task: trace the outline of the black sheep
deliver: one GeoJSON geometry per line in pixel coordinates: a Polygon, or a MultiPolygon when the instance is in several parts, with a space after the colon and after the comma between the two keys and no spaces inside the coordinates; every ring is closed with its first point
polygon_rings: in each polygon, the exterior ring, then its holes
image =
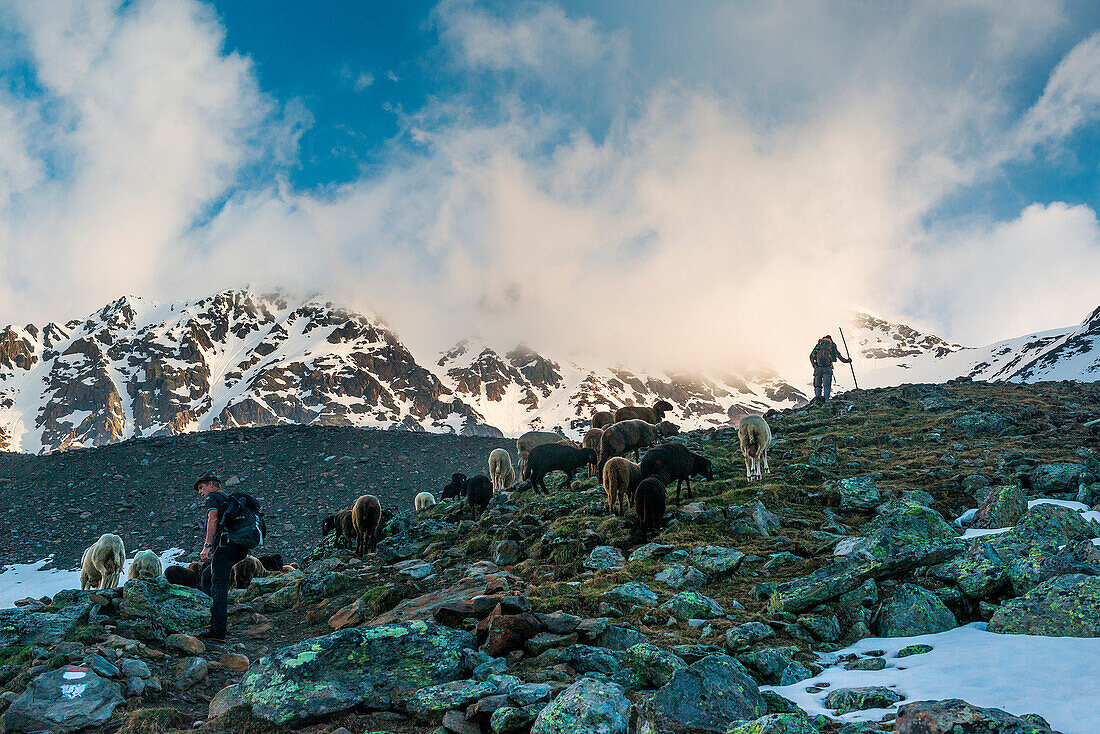
{"type": "Polygon", "coordinates": [[[335,531],[334,546],[338,548],[342,546],[350,547],[356,536],[352,520],[352,513],[350,508],[324,518],[322,525],[322,537],[326,536],[335,531]]]}
{"type": "Polygon", "coordinates": [[[545,483],[545,476],[552,471],[558,470],[566,472],[566,481],[564,486],[568,487],[574,475],[580,468],[597,462],[598,456],[593,449],[578,448],[564,443],[549,443],[534,447],[530,452],[525,467],[524,480],[529,481],[532,487],[541,489],[543,493],[548,493],[545,483]]]}
{"type": "Polygon", "coordinates": [[[683,482],[687,482],[687,496],[693,498],[690,481],[691,476],[698,475],[709,481],[713,479],[713,472],[710,460],[691,451],[681,444],[675,443],[664,443],[646,452],[640,464],[642,478],[656,477],[668,486],[674,478],[677,482],[676,493],[676,505],[680,504],[680,489],[683,482]]]}
{"type": "Polygon", "coordinates": [[[283,560],[281,554],[274,554],[259,556],[259,561],[268,572],[278,573],[282,571],[284,566],[283,560]]]}
{"type": "Polygon", "coordinates": [[[442,493],[442,499],[460,498],[466,495],[467,490],[468,478],[463,473],[453,473],[451,482],[444,486],[442,493]]]}
{"type": "Polygon", "coordinates": [[[491,480],[486,475],[477,475],[468,479],[466,483],[466,498],[471,510],[471,517],[476,520],[486,509],[493,495],[493,489],[491,480]]]}
{"type": "Polygon", "coordinates": [[[648,529],[658,530],[663,526],[666,503],[666,494],[665,485],[656,477],[648,477],[640,482],[635,491],[635,510],[642,532],[643,543],[648,542],[648,529]]]}

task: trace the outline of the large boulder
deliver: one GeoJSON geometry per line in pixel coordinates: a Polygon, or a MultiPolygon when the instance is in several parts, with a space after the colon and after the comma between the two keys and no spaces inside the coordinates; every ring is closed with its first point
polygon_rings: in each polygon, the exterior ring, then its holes
{"type": "Polygon", "coordinates": [[[975,528],[1000,528],[1013,526],[1018,522],[1027,510],[1027,497],[1022,488],[1012,485],[993,487],[988,496],[978,509],[971,526],[975,528]]]}
{"type": "Polygon", "coordinates": [[[693,565],[704,573],[713,574],[722,574],[734,571],[746,555],[734,548],[719,546],[703,546],[695,548],[690,551],[690,560],[693,565]]]}
{"type": "Polygon", "coordinates": [[[728,508],[727,513],[732,520],[731,532],[736,535],[759,536],[767,537],[779,531],[780,523],[778,516],[768,510],[760,500],[754,500],[753,502],[728,508]]]}
{"type": "Polygon", "coordinates": [[[124,597],[119,609],[124,616],[143,618],[159,623],[170,633],[185,633],[201,631],[210,618],[211,598],[198,589],[168,583],[130,579],[125,585],[123,591],[124,597]]]}
{"type": "Polygon", "coordinates": [[[869,511],[875,508],[881,501],[880,493],[873,477],[866,475],[862,476],[851,477],[838,480],[836,484],[836,503],[841,511],[869,511]]]}
{"type": "Polygon", "coordinates": [[[952,613],[940,599],[933,593],[913,584],[902,583],[883,602],[874,624],[874,631],[880,637],[905,637],[932,634],[955,628],[957,623],[952,613]]]}
{"type": "Polygon", "coordinates": [[[1087,467],[1081,464],[1065,462],[1055,462],[1057,463],[1041,464],[1032,469],[1029,475],[1032,493],[1037,496],[1069,495],[1076,496],[1080,483],[1089,481],[1091,476],[1087,467]]]}
{"type": "Polygon", "coordinates": [[[117,706],[126,703],[118,684],[97,674],[89,668],[72,666],[64,667],[43,673],[33,680],[3,715],[4,732],[39,732],[46,731],[63,734],[101,725],[109,720],[117,706]]]}
{"type": "Polygon", "coordinates": [[[934,543],[947,543],[956,540],[957,532],[937,512],[922,504],[911,500],[901,499],[883,505],[874,519],[861,528],[862,537],[844,539],[833,552],[838,555],[870,556],[881,559],[898,553],[910,547],[934,543]]]}
{"type": "Polygon", "coordinates": [[[1009,600],[1002,604],[989,622],[988,631],[996,633],[1078,637],[1100,637],[1100,577],[1081,574],[1072,574],[1049,579],[1019,598],[1009,600]]]}
{"type": "Polygon", "coordinates": [[[705,657],[689,666],[676,671],[668,683],[634,709],[635,727],[636,734],[725,734],[731,723],[755,719],[767,713],[767,706],[756,683],[741,664],[731,657],[718,654],[705,657]]]}
{"type": "Polygon", "coordinates": [[[26,608],[0,609],[0,648],[21,647],[32,645],[52,645],[61,641],[69,631],[86,621],[94,604],[85,594],[83,599],[76,599],[56,613],[32,611],[26,608]]]}
{"type": "Polygon", "coordinates": [[[611,602],[648,606],[657,605],[658,595],[642,582],[629,582],[605,591],[602,597],[611,602]]]}
{"type": "Polygon", "coordinates": [[[1009,532],[973,539],[965,553],[947,563],[929,570],[932,576],[956,584],[965,595],[974,598],[986,598],[996,594],[1007,585],[1014,596],[1022,595],[1048,578],[1061,566],[1052,564],[1051,558],[1060,554],[1061,547],[1097,536],[1100,530],[1082,517],[1081,513],[1060,505],[1042,504],[1029,509],[1009,532]]]}
{"type": "Polygon", "coordinates": [[[630,704],[621,687],[613,683],[602,682],[591,678],[581,678],[563,692],[549,705],[540,712],[531,729],[531,734],[626,734],[630,704]]]}
{"type": "Polygon", "coordinates": [[[837,715],[870,709],[886,708],[904,699],[902,695],[888,688],[880,686],[844,688],[832,691],[824,698],[823,705],[837,715]]]}
{"type": "Polygon", "coordinates": [[[919,567],[942,563],[957,556],[965,546],[960,540],[950,542],[917,544],[905,547],[895,554],[882,558],[846,558],[819,569],[808,575],[779,585],[769,598],[770,609],[774,612],[798,613],[812,608],[824,602],[838,597],[862,586],[867,580],[896,575],[919,567]]]}
{"type": "Polygon", "coordinates": [[[1003,415],[995,412],[977,412],[960,415],[953,419],[952,426],[963,435],[970,438],[987,435],[997,435],[1009,427],[1010,423],[1003,415]]]}
{"type": "Polygon", "coordinates": [[[936,701],[922,701],[903,705],[899,707],[894,730],[896,734],[957,734],[961,732],[976,734],[1053,734],[1051,728],[1032,714],[1025,719],[1007,713],[999,709],[978,707],[958,699],[936,701]]]}
{"type": "MultiPolygon", "coordinates": [[[[276,724],[296,725],[317,717],[361,706],[372,709],[404,710],[417,690],[458,679],[463,675],[466,651],[474,647],[474,637],[470,633],[441,626],[433,622],[413,621],[405,623],[346,629],[282,648],[254,663],[234,690],[218,696],[231,701],[233,706],[248,706],[254,716],[276,724]]],[[[217,715],[211,702],[211,716],[217,715]]]]}
{"type": "Polygon", "coordinates": [[[730,730],[728,734],[818,734],[818,729],[801,713],[773,713],[735,727],[730,730]]]}
{"type": "Polygon", "coordinates": [[[693,619],[709,619],[723,615],[726,611],[718,602],[707,596],[694,591],[684,591],[678,593],[666,601],[660,608],[665,610],[682,621],[693,619]]]}

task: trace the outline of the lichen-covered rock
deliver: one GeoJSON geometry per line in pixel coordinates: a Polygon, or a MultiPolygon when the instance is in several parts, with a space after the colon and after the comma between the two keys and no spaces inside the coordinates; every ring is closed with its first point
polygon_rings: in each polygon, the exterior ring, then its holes
{"type": "Polygon", "coordinates": [[[481,698],[495,694],[499,691],[496,684],[490,681],[458,680],[425,687],[417,690],[409,698],[405,708],[412,714],[440,713],[448,710],[463,708],[481,698]]]}
{"type": "Polygon", "coordinates": [[[738,725],[729,730],[727,734],[818,734],[818,729],[801,713],[776,713],[764,716],[753,721],[738,725]]]}
{"type": "Polygon", "coordinates": [[[839,689],[831,692],[824,698],[824,706],[838,715],[855,711],[880,708],[886,708],[904,699],[902,695],[886,687],[875,686],[873,687],[860,687],[839,689]]]}
{"type": "Polygon", "coordinates": [[[464,670],[465,651],[473,648],[475,640],[470,633],[441,626],[431,622],[413,621],[405,623],[346,629],[279,649],[255,662],[232,694],[235,705],[250,706],[253,716],[278,724],[296,724],[315,717],[357,707],[403,710],[417,690],[458,679],[464,670]]]}
{"type": "Polygon", "coordinates": [[[836,484],[836,492],[838,496],[837,504],[841,511],[869,511],[875,508],[881,501],[880,494],[873,477],[865,475],[864,476],[850,477],[838,480],[836,484]]]}
{"type": "Polygon", "coordinates": [[[1005,430],[1009,425],[1009,421],[1001,414],[994,412],[980,412],[961,415],[952,420],[953,427],[965,436],[971,438],[987,435],[995,435],[1005,430]]]}
{"type": "Polygon", "coordinates": [[[914,644],[904,647],[898,651],[896,658],[902,658],[914,655],[930,653],[934,648],[932,646],[925,644],[914,644]]]}
{"type": "Polygon", "coordinates": [[[1030,715],[1025,718],[1012,715],[999,709],[978,707],[958,699],[936,701],[921,701],[900,706],[895,725],[895,734],[955,734],[962,732],[1001,734],[1052,734],[1051,728],[1036,717],[1030,715]]]}
{"type": "Polygon", "coordinates": [[[124,597],[119,609],[125,616],[145,618],[160,623],[168,632],[200,632],[209,620],[211,600],[207,595],[196,589],[172,584],[130,579],[125,585],[123,591],[124,597]]]}
{"type": "Polygon", "coordinates": [[[777,685],[781,684],[781,680],[788,667],[794,664],[793,655],[798,652],[798,648],[791,646],[764,648],[756,651],[739,654],[737,658],[751,673],[756,680],[763,684],[777,685]]]}
{"type": "Polygon", "coordinates": [[[528,729],[536,716],[524,708],[504,706],[493,711],[489,721],[491,730],[496,734],[520,734],[528,729]]]}
{"type": "Polygon", "coordinates": [[[692,566],[687,566],[676,563],[671,563],[655,575],[655,579],[674,589],[696,589],[706,584],[709,580],[707,575],[692,566]]]}
{"type": "Polygon", "coordinates": [[[873,628],[879,637],[904,637],[938,633],[955,628],[957,623],[952,613],[936,595],[918,586],[911,584],[900,584],[883,602],[873,628]]]}
{"type": "Polygon", "coordinates": [[[46,612],[37,612],[27,608],[0,609],[0,648],[21,647],[32,645],[51,645],[61,641],[67,633],[88,619],[88,615],[94,604],[86,596],[82,599],[75,599],[56,613],[46,612]]]}
{"type": "Polygon", "coordinates": [[[531,728],[531,734],[626,734],[630,704],[621,687],[613,683],[608,683],[589,678],[582,678],[563,692],[549,705],[540,712],[531,728]]]}
{"type": "Polygon", "coordinates": [[[773,636],[774,632],[769,626],[760,622],[752,621],[727,630],[725,637],[725,645],[728,650],[735,653],[747,649],[756,643],[773,636]]]}
{"type": "Polygon", "coordinates": [[[684,591],[675,595],[660,606],[682,621],[693,619],[710,619],[724,614],[725,610],[718,602],[709,597],[694,591],[684,591]]]}
{"type": "Polygon", "coordinates": [[[1090,476],[1087,466],[1081,464],[1065,462],[1055,462],[1057,463],[1041,464],[1032,469],[1029,475],[1031,490],[1036,496],[1070,495],[1076,496],[1081,482],[1089,480],[1090,476]]]}
{"type": "Polygon", "coordinates": [[[808,630],[815,639],[826,642],[835,642],[840,637],[840,623],[836,616],[832,615],[816,614],[799,617],[798,623],[808,630]]]}
{"type": "Polygon", "coordinates": [[[1021,487],[1013,485],[992,487],[989,494],[978,509],[971,526],[975,528],[996,528],[1009,527],[1015,525],[1027,510],[1027,496],[1021,487]]]}
{"type": "Polygon", "coordinates": [[[948,543],[927,543],[908,546],[885,558],[847,558],[819,569],[806,576],[781,584],[774,590],[769,599],[769,608],[776,612],[798,613],[812,608],[860,587],[870,579],[893,575],[920,567],[944,562],[957,556],[965,546],[961,541],[956,540],[948,543]]]}
{"type": "Polygon", "coordinates": [[[709,574],[723,574],[736,570],[746,555],[734,548],[719,546],[703,546],[691,549],[689,556],[691,564],[703,572],[709,574]]]}
{"type": "Polygon", "coordinates": [[[640,734],[724,734],[732,722],[756,719],[766,713],[767,707],[757,685],[738,661],[725,655],[711,655],[675,672],[670,681],[632,711],[634,730],[640,734]]]}
{"type": "Polygon", "coordinates": [[[752,502],[744,505],[728,508],[727,513],[732,519],[731,531],[736,535],[759,536],[768,537],[777,532],[780,527],[779,517],[771,512],[758,499],[752,502]]]}
{"type": "Polygon", "coordinates": [[[76,666],[64,666],[41,674],[30,683],[22,694],[12,702],[2,718],[4,732],[37,732],[46,731],[64,734],[104,724],[109,720],[117,706],[126,703],[118,684],[100,676],[90,669],[76,666]]]}
{"type": "Polygon", "coordinates": [[[603,594],[604,599],[614,602],[646,606],[654,606],[658,601],[658,595],[642,582],[629,582],[611,589],[603,594]]]}
{"type": "Polygon", "coordinates": [[[686,666],[683,659],[671,652],[664,650],[648,643],[642,643],[631,647],[621,652],[620,658],[624,664],[634,669],[645,682],[654,687],[659,687],[665,685],[676,671],[686,666]]]}
{"type": "Polygon", "coordinates": [[[1028,592],[1024,596],[1004,602],[990,620],[988,631],[997,633],[1079,637],[1100,637],[1100,577],[1077,574],[1071,574],[1050,579],[1028,592]]]}
{"type": "Polygon", "coordinates": [[[592,570],[617,570],[622,568],[625,564],[626,560],[624,555],[620,549],[607,545],[594,548],[585,560],[583,564],[585,568],[592,570]]]}
{"type": "Polygon", "coordinates": [[[838,555],[869,556],[882,559],[901,552],[910,547],[936,543],[947,543],[955,541],[958,533],[937,512],[924,505],[911,500],[902,499],[890,502],[882,506],[874,519],[861,528],[862,537],[848,538],[840,542],[834,552],[838,555]]]}

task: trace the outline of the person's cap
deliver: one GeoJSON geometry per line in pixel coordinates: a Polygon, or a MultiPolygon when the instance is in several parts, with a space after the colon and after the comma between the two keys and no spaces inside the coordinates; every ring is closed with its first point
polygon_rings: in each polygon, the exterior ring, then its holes
{"type": "Polygon", "coordinates": [[[212,474],[208,473],[205,474],[195,481],[193,488],[197,490],[200,485],[210,482],[220,486],[222,481],[212,474]]]}

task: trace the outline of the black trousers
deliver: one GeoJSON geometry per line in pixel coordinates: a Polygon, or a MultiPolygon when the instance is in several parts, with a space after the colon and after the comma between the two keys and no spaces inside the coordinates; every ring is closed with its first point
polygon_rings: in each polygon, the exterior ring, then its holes
{"type": "Polygon", "coordinates": [[[247,554],[246,549],[232,542],[220,545],[214,550],[211,563],[203,577],[204,590],[212,597],[210,632],[223,635],[227,629],[228,607],[228,592],[230,587],[233,565],[244,559],[247,554]]]}

